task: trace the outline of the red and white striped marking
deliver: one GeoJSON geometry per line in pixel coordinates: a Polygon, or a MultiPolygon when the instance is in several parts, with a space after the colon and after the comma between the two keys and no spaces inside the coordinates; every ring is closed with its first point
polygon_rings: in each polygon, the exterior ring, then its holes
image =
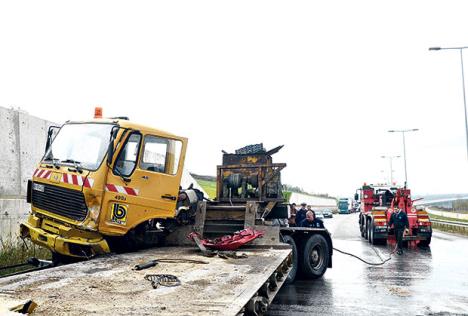
{"type": "Polygon", "coordinates": [[[139,192],[139,190],[137,189],[111,184],[106,184],[106,191],[113,192],[130,195],[134,196],[138,196],[139,192]]]}
{"type": "Polygon", "coordinates": [[[40,169],[36,169],[34,173],[33,177],[36,177],[44,179],[49,179],[52,172],[50,170],[40,169]]]}
{"type": "Polygon", "coordinates": [[[94,179],[76,175],[68,174],[64,173],[62,176],[61,182],[69,184],[77,185],[82,186],[89,188],[93,188],[92,187],[94,183],[94,179]]]}
{"type": "MultiPolygon", "coordinates": [[[[82,186],[89,188],[92,188],[94,183],[94,179],[88,177],[63,173],[60,181],[63,183],[75,185],[82,186]]],[[[36,169],[36,170],[33,175],[33,177],[38,177],[44,179],[50,179],[50,177],[52,173],[52,171],[43,169],[36,169]]]]}

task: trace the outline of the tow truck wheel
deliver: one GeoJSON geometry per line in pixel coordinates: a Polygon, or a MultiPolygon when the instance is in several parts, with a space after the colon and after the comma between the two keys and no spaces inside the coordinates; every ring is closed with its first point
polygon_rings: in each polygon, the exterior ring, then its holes
{"type": "Polygon", "coordinates": [[[375,244],[374,235],[374,226],[373,221],[371,222],[369,222],[368,229],[368,234],[369,238],[368,239],[369,243],[373,245],[375,244]]]}
{"type": "Polygon", "coordinates": [[[297,246],[294,240],[291,236],[287,235],[283,235],[283,242],[291,245],[292,247],[292,266],[289,274],[285,281],[285,282],[289,284],[294,282],[295,280],[298,268],[298,255],[297,246]]]}
{"type": "Polygon", "coordinates": [[[431,241],[431,237],[433,236],[429,236],[428,238],[424,240],[420,240],[418,246],[424,247],[428,247],[431,241]]]}
{"type": "Polygon", "coordinates": [[[362,216],[360,215],[359,223],[360,227],[360,232],[362,238],[363,236],[363,239],[365,235],[364,230],[364,221],[362,216]]]}
{"type": "Polygon", "coordinates": [[[368,223],[370,222],[366,221],[365,222],[365,223],[363,227],[364,233],[364,238],[367,239],[368,239],[368,223]]]}
{"type": "Polygon", "coordinates": [[[309,279],[316,279],[322,276],[325,272],[328,266],[329,255],[329,248],[327,243],[324,237],[320,235],[316,234],[311,236],[305,243],[302,250],[301,263],[301,271],[304,278],[309,279]]]}

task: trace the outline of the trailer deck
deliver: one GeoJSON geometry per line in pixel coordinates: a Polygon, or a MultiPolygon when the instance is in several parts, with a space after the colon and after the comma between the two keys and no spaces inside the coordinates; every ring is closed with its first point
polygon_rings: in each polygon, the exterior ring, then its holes
{"type": "MultiPolygon", "coordinates": [[[[247,254],[247,258],[240,259],[212,257],[203,257],[195,248],[183,247],[167,247],[150,249],[138,252],[100,257],[92,260],[48,269],[0,279],[0,302],[6,303],[21,300],[32,300],[38,304],[33,315],[79,315],[95,313],[101,315],[126,315],[130,314],[147,315],[235,315],[242,311],[244,307],[280,268],[284,269],[291,253],[288,245],[263,248],[254,247],[243,249],[239,252],[247,254]],[[151,283],[143,278],[148,274],[172,274],[179,278],[181,285],[173,287],[160,287],[153,289],[151,283]],[[160,263],[153,267],[138,271],[131,270],[135,265],[157,259],[187,259],[203,261],[208,263],[160,263]]],[[[277,290],[270,293],[270,302],[283,283],[285,277],[278,282],[277,290]]]]}

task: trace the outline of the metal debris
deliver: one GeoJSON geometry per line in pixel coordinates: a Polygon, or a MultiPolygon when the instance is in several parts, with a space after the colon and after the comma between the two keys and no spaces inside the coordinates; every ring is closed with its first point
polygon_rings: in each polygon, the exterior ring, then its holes
{"type": "Polygon", "coordinates": [[[179,279],[176,276],[168,274],[149,274],[144,276],[145,280],[146,280],[150,281],[153,288],[153,289],[157,289],[159,286],[163,286],[170,287],[179,286],[181,283],[179,279]]]}

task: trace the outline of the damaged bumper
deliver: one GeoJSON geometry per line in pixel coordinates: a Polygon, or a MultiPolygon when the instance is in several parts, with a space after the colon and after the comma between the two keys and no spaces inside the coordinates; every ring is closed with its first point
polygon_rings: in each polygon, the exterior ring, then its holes
{"type": "Polygon", "coordinates": [[[109,246],[106,241],[100,234],[93,232],[84,232],[62,224],[35,216],[36,215],[30,215],[27,222],[20,224],[20,236],[23,238],[29,238],[34,243],[47,248],[54,252],[67,256],[75,257],[88,258],[98,254],[110,253],[109,246]]]}

